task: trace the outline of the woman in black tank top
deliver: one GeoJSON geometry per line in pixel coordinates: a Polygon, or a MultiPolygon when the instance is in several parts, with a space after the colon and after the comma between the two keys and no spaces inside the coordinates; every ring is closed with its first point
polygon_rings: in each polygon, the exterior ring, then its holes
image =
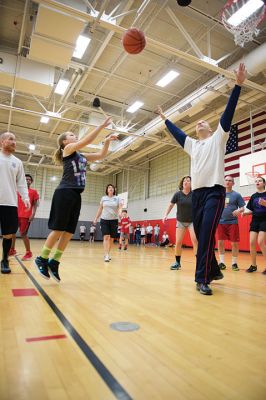
{"type": "Polygon", "coordinates": [[[99,153],[82,154],[78,151],[93,142],[102,129],[106,128],[111,123],[111,118],[107,118],[101,125],[79,140],[75,134],[71,132],[65,132],[58,137],[58,148],[55,153],[54,159],[57,164],[63,165],[63,173],[61,181],[55,191],[53,196],[48,226],[52,231],[47,238],[39,256],[35,260],[35,264],[38,271],[45,279],[54,278],[58,283],[60,279],[58,271],[61,257],[75,231],[80,213],[81,203],[81,194],[85,188],[86,180],[86,171],[87,161],[95,161],[104,158],[108,151],[109,145],[111,141],[117,139],[117,135],[112,135],[106,138],[102,149],[99,153]],[[53,257],[49,259],[50,252],[57,242],[57,246],[53,257]]]}

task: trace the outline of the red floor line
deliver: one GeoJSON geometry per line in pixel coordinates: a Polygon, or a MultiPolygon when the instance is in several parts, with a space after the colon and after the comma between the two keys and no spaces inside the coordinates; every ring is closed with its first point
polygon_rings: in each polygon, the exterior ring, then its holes
{"type": "Polygon", "coordinates": [[[67,335],[63,334],[58,334],[60,335],[56,335],[42,336],[38,337],[26,338],[26,342],[31,342],[42,341],[51,340],[67,338],[67,335]]]}

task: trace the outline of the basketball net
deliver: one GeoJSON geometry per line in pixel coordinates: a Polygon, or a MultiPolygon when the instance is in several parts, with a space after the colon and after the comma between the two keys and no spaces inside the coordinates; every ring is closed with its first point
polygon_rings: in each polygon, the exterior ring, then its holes
{"type": "Polygon", "coordinates": [[[266,17],[266,8],[265,4],[263,5],[256,11],[242,22],[235,26],[228,22],[229,18],[234,14],[247,3],[247,0],[228,0],[222,11],[221,16],[222,22],[226,29],[234,35],[235,44],[244,47],[245,43],[250,42],[254,36],[258,36],[260,31],[257,27],[262,20],[266,17]]]}
{"type": "Polygon", "coordinates": [[[260,173],[258,172],[246,172],[245,175],[247,179],[248,183],[248,185],[254,185],[255,183],[255,179],[259,177],[260,177],[260,173]]]}

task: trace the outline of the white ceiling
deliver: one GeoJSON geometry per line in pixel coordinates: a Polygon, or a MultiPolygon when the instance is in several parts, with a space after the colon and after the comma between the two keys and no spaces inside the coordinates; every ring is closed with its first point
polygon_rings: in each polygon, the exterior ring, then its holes
{"type": "MultiPolygon", "coordinates": [[[[168,110],[172,120],[189,133],[193,134],[194,121],[205,118],[215,125],[225,104],[232,82],[232,73],[226,70],[241,59],[245,60],[265,45],[265,24],[261,23],[259,35],[243,47],[235,46],[233,36],[220,23],[220,12],[226,2],[218,0],[192,0],[189,7],[180,7],[175,0],[114,0],[106,1],[66,0],[62,1],[46,0],[31,1],[27,0],[1,0],[0,5],[0,57],[4,60],[0,67],[0,131],[10,130],[17,135],[17,155],[25,162],[51,164],[51,157],[55,149],[57,136],[66,130],[78,132],[85,127],[91,128],[107,114],[113,117],[113,129],[122,131],[117,151],[110,152],[99,171],[106,174],[125,168],[139,168],[140,163],[177,146],[154,113],[157,104],[168,110]],[[139,55],[129,55],[123,49],[121,39],[124,30],[134,26],[144,31],[147,39],[146,48],[139,55]],[[71,59],[76,37],[85,30],[92,39],[82,59],[71,59]],[[181,75],[165,88],[160,88],[154,84],[170,69],[176,69],[181,75]],[[72,83],[64,96],[53,93],[59,78],[67,78],[72,83]],[[91,6],[100,13],[117,16],[116,25],[90,16],[91,6]],[[61,118],[51,118],[49,124],[40,124],[40,117],[46,110],[61,112],[61,118]],[[135,100],[140,100],[145,104],[136,113],[130,114],[125,111],[135,100]],[[200,54],[219,60],[218,67],[200,61],[200,54]],[[38,146],[34,155],[29,154],[28,145],[34,142],[38,146]],[[101,101],[101,109],[93,108],[92,101],[97,96],[101,101]],[[178,29],[178,20],[185,29],[185,35],[178,29]],[[228,79],[221,79],[222,74],[228,79]]],[[[266,65],[264,52],[264,58],[243,89],[241,102],[235,119],[248,116],[251,111],[265,110],[265,75],[266,65]]],[[[99,144],[110,131],[106,129],[94,143],[99,144]]],[[[250,62],[251,68],[254,63],[253,58],[250,62]]]]}

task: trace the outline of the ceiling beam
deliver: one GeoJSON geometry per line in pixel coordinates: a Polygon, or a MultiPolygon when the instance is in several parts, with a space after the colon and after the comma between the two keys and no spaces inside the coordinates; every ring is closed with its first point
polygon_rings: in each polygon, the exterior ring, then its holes
{"type": "MultiPolygon", "coordinates": [[[[155,48],[181,58],[193,64],[198,66],[215,72],[231,80],[235,80],[235,76],[233,71],[230,71],[209,63],[194,56],[172,47],[164,43],[158,41],[152,38],[146,37],[147,47],[155,48]]],[[[53,0],[33,0],[37,3],[42,4],[67,13],[73,16],[90,22],[96,19],[90,15],[71,7],[53,0]]],[[[99,25],[103,28],[123,35],[126,30],[127,29],[117,25],[112,24],[106,21],[100,20],[99,25]]],[[[254,89],[261,92],[266,93],[266,89],[260,85],[247,79],[244,83],[244,86],[254,89]]]]}

